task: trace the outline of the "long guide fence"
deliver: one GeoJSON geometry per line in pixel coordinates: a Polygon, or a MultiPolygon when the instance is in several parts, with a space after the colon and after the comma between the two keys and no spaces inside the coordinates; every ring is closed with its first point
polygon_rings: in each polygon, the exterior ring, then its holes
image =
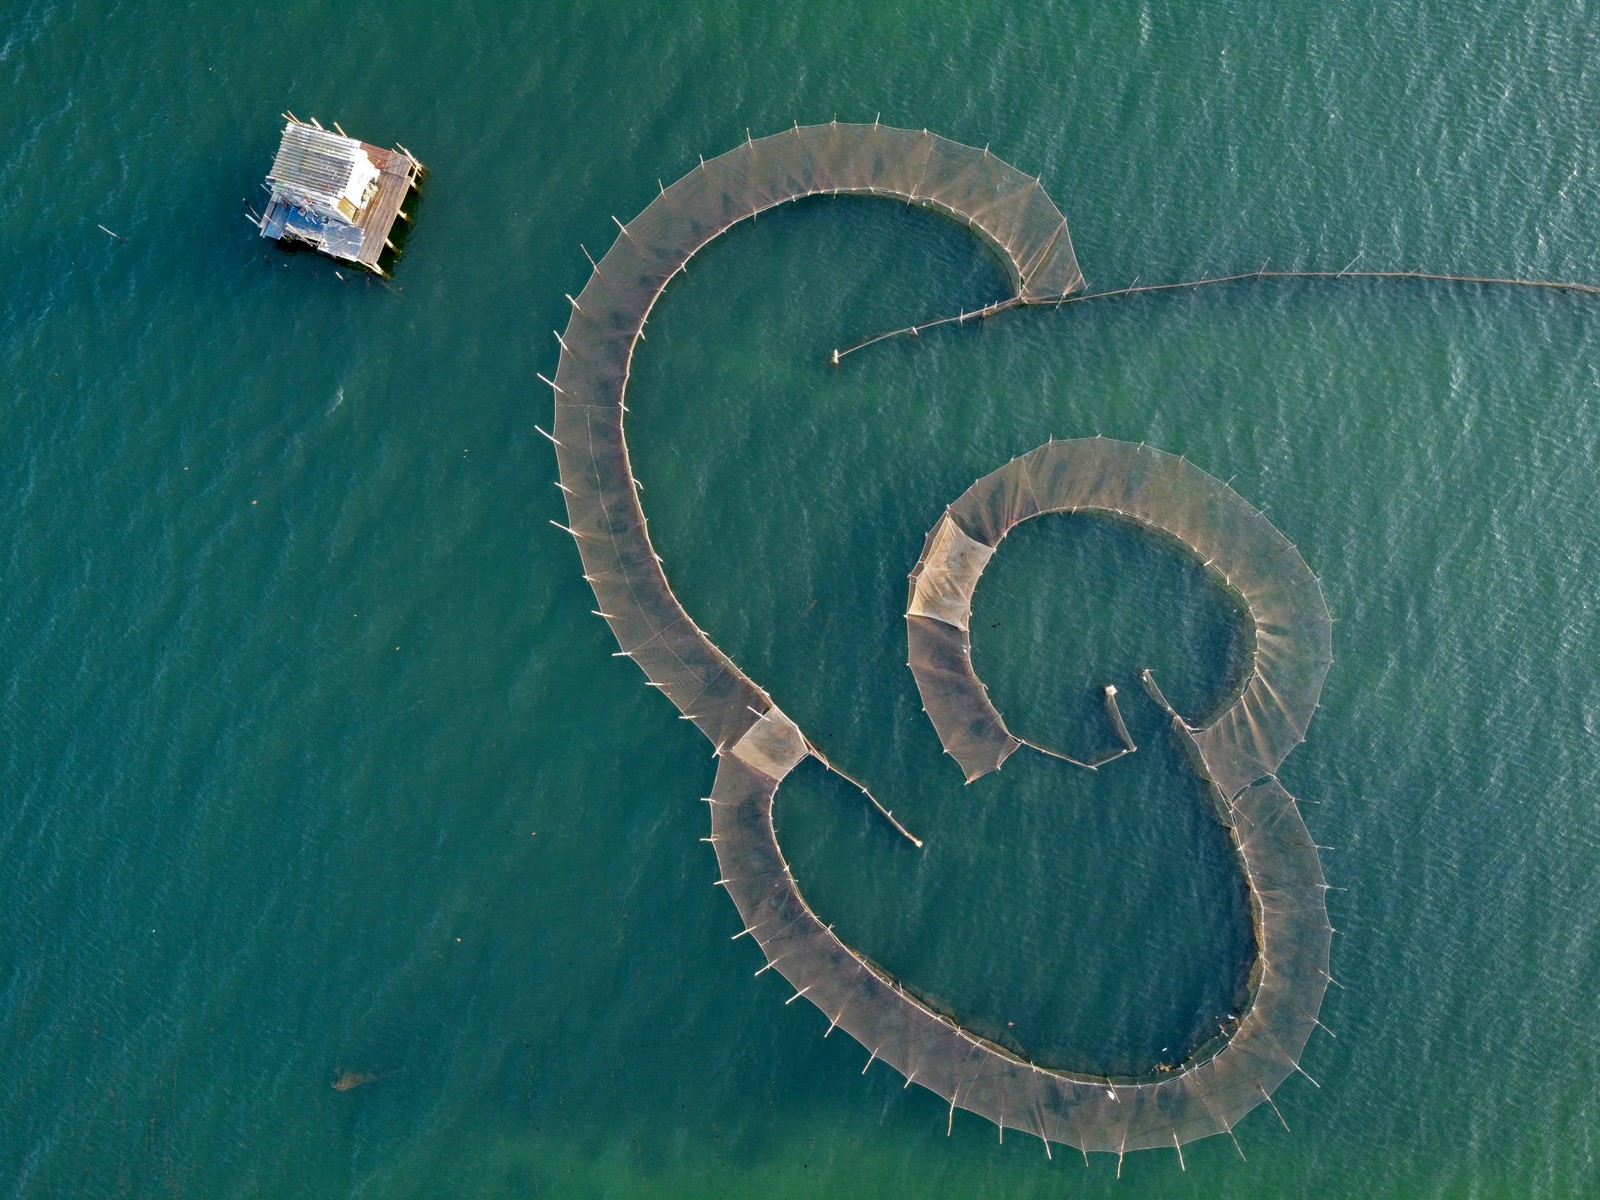
{"type": "MultiPolygon", "coordinates": [[[[1265,265],[1258,270],[1190,280],[1150,284],[1135,283],[1122,288],[1092,293],[1080,293],[1053,301],[1053,307],[1141,294],[1196,289],[1247,282],[1372,280],[1391,281],[1412,281],[1545,290],[1600,297],[1600,286],[1580,281],[1536,279],[1427,272],[1420,270],[1359,270],[1349,267],[1339,270],[1268,270],[1265,265]]],[[[948,324],[963,325],[970,321],[985,319],[1013,306],[1047,303],[1018,296],[950,315],[928,319],[908,326],[873,334],[832,352],[830,361],[837,366],[845,356],[887,340],[905,336],[920,336],[924,331],[948,324]]]]}
{"type": "MultiPolygon", "coordinates": [[[[554,441],[569,523],[599,607],[625,654],[711,740],[720,763],[711,799],[712,837],[724,885],[767,960],[804,997],[880,1059],[948,1101],[1008,1127],[1088,1150],[1115,1152],[1168,1145],[1227,1131],[1295,1067],[1326,982],[1327,925],[1316,853],[1293,802],[1272,779],[1242,790],[1230,787],[1277,746],[1276,733],[1232,746],[1220,721],[1194,731],[1173,718],[1218,786],[1219,808],[1233,828],[1254,897],[1259,955],[1252,1003],[1225,1049],[1203,1063],[1152,1079],[1107,1079],[1040,1067],[990,1043],[906,992],[885,972],[839,940],[806,904],[778,847],[771,809],[778,783],[814,749],[793,721],[694,624],[674,596],[648,534],[624,438],[625,393],[633,349],[659,293],[699,248],[735,224],[775,205],[816,194],[880,195],[938,210],[964,222],[996,248],[1011,271],[1014,303],[1054,303],[1083,287],[1064,219],[1037,181],[982,151],[922,131],[833,123],[752,140],[692,170],[625,226],[573,303],[555,379],[554,441]]],[[[1106,451],[1097,485],[1130,497],[1136,490],[1106,451]]],[[[1278,635],[1254,611],[1258,649],[1278,635]]],[[[1270,720],[1271,709],[1247,705],[1239,723],[1270,720]]],[[[1298,555],[1272,547],[1273,567],[1298,562],[1298,555]]],[[[982,542],[987,526],[966,524],[963,536],[982,542]]],[[[951,739],[936,725],[958,759],[966,752],[961,738],[951,739]]],[[[1146,451],[1128,466],[1160,463],[1146,451]]],[[[981,726],[988,713],[974,709],[968,723],[981,726]]],[[[961,521],[965,496],[946,519],[961,521]]],[[[1254,541],[1239,562],[1256,562],[1254,541]]],[[[1263,581],[1279,578],[1257,563],[1263,581]]]]}

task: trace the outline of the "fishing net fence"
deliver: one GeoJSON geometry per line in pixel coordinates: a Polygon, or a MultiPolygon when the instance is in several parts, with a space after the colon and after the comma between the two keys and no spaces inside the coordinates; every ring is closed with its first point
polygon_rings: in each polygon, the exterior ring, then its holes
{"type": "MultiPolygon", "coordinates": [[[[1019,521],[1044,512],[1103,511],[1160,531],[1188,547],[1240,597],[1251,623],[1252,670],[1225,711],[1197,726],[1166,710],[1230,831],[1250,889],[1257,954],[1241,1016],[1216,1049],[1169,1073],[1136,1079],[1093,1076],[1037,1065],[971,1032],[913,995],[819,920],[800,892],[773,832],[772,803],[780,781],[809,755],[834,769],[769,695],[720,651],[679,605],[650,539],[623,433],[631,356],[656,298],[696,251],[729,227],[775,205],[817,194],[878,195],[925,206],[961,220],[996,248],[1011,272],[1014,296],[989,307],[1057,302],[1083,287],[1064,218],[1037,181],[988,153],[921,131],[833,122],[752,140],[696,167],[625,225],[572,305],[554,380],[554,442],[568,519],[588,581],[624,655],[710,739],[720,763],[710,799],[711,836],[724,886],[767,961],[804,998],[881,1060],[957,1107],[1054,1143],[1119,1154],[1226,1133],[1297,1067],[1326,986],[1330,936],[1317,851],[1294,802],[1273,777],[1279,761],[1304,735],[1328,661],[1328,620],[1319,587],[1295,549],[1229,488],[1171,455],[1104,439],[1052,442],[981,480],[939,519],[913,576],[908,619],[913,670],[935,729],[971,779],[997,767],[1022,743],[1010,734],[971,667],[966,621],[976,580],[1004,534],[1019,521]]],[[[1127,752],[1132,748],[1109,688],[1107,706],[1127,752]]]]}

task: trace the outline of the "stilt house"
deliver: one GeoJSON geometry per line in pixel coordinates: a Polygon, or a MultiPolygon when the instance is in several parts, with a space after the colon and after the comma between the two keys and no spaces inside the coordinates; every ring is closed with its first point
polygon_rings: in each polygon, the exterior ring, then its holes
{"type": "Polygon", "coordinates": [[[287,124],[265,185],[271,197],[259,223],[260,236],[291,246],[299,245],[382,275],[381,255],[395,249],[389,237],[397,221],[406,218],[401,207],[420,179],[422,166],[405,148],[387,150],[347,137],[335,123],[335,132],[324,129],[314,120],[306,124],[286,113],[287,124]]]}

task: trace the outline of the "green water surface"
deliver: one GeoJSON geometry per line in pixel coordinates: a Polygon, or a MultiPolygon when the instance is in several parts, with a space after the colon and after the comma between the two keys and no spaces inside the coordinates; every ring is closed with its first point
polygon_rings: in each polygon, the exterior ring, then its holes
{"type": "Polygon", "coordinates": [[[269,9],[13,0],[0,23],[0,516],[0,898],[11,927],[0,960],[0,1196],[1058,1196],[1566,1197],[1595,1192],[1600,770],[1600,516],[1596,516],[1600,304],[1574,295],[1363,282],[1261,285],[1022,312],[825,362],[835,345],[1004,295],[1000,264],[957,224],[873,200],[808,200],[730,232],[668,288],[634,364],[629,436],[653,536],[686,609],[832,755],[929,841],[919,854],[822,772],[804,767],[779,794],[778,829],[805,893],[842,935],[976,1026],[1064,1067],[1137,1068],[1205,1037],[1248,965],[1248,910],[1223,837],[1134,678],[1142,665],[1196,712],[1224,686],[1242,651],[1229,604],[1173,549],[1092,518],[1046,518],[1009,538],[978,591],[973,653],[1009,720],[1030,737],[1086,752],[1108,738],[1097,687],[1117,682],[1139,753],[1093,776],[1025,754],[970,788],[940,750],[904,664],[904,582],[930,525],[973,479],[1048,438],[1106,434],[1181,452],[1262,507],[1319,573],[1338,624],[1322,712],[1281,773],[1327,852],[1338,981],[1298,1075],[1238,1131],[1185,1152],[1083,1162],[959,1113],[883,1068],[768,974],[721,890],[705,835],[711,747],[614,650],[565,533],[545,423],[558,326],[614,228],[687,168],[745,137],[833,117],[933,128],[1038,174],[1066,214],[1091,287],[1274,267],[1392,267],[1595,280],[1600,28],[1585,4],[1019,5],[282,4],[269,9]],[[431,170],[414,234],[391,284],[270,251],[245,224],[287,109],[415,150],[431,170]],[[341,1093],[339,1071],[385,1077],[341,1093]]]}

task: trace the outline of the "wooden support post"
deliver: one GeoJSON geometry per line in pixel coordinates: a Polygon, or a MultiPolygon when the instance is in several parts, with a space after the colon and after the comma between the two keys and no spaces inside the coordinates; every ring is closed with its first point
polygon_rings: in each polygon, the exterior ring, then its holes
{"type": "Polygon", "coordinates": [[[1263,1097],[1277,1116],[1286,1131],[1291,1131],[1281,1112],[1263,1086],[1258,1081],[1258,1088],[1262,1093],[1263,1097]]]}

